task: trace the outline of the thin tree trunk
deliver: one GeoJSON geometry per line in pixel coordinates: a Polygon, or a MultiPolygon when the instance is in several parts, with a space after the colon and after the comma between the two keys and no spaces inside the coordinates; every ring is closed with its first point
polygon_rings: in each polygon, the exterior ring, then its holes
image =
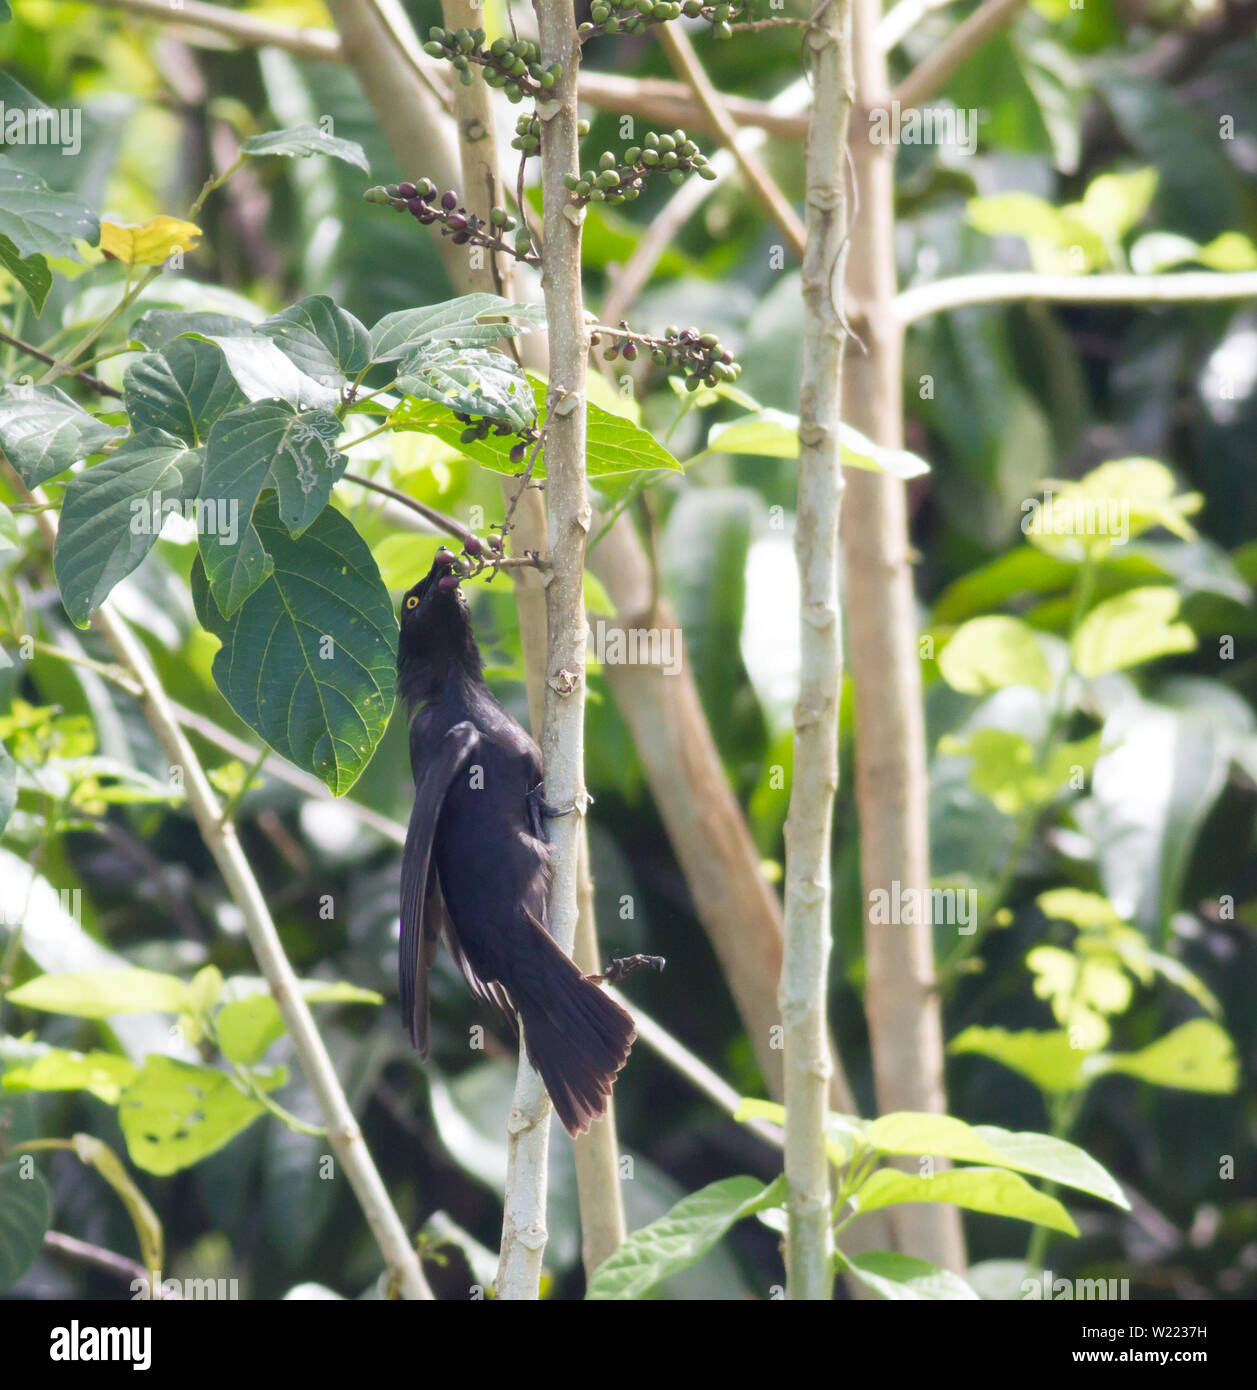
{"type": "MultiPolygon", "coordinates": [[[[843,532],[848,650],[856,691],[855,762],[865,903],[877,889],[925,892],[929,887],[928,774],[912,574],[908,558],[906,497],[903,483],[887,475],[851,470],[843,532]]],[[[862,118],[851,145],[859,205],[848,264],[847,291],[863,312],[857,327],[867,351],[852,355],[846,392],[849,421],[878,444],[902,446],[902,329],[892,312],[897,280],[894,256],[893,144],[874,144],[862,118]]],[[[945,1111],[942,1034],[930,925],[872,925],[866,915],[867,1009],[879,1111],[945,1111]]],[[[911,1204],[890,1211],[899,1249],[956,1271],[964,1267],[963,1238],[958,1209],[945,1204],[911,1204]]],[[[877,42],[878,0],[854,0],[854,61],[860,114],[889,102],[885,59],[877,42]]]]}
{"type": "Polygon", "coordinates": [[[828,1300],[833,1284],[830,1180],[826,1136],[830,1064],[826,1018],[832,903],[830,863],[834,799],[838,783],[838,708],[842,675],[841,618],[838,595],[838,526],[843,486],[839,432],[845,328],[841,303],[841,269],[847,234],[846,151],[852,85],[848,0],[829,0],[805,35],[815,90],[806,153],[806,247],[802,275],[804,309],[799,418],[798,498],[795,543],[800,582],[800,685],[794,712],[794,770],[785,834],[785,948],[779,995],[784,1026],[787,1210],[787,1290],[792,1299],[828,1300]]]}
{"type": "MultiPolygon", "coordinates": [[[[562,63],[562,72],[541,115],[541,160],[544,209],[542,285],[545,297],[550,360],[546,423],[546,450],[549,580],[547,587],[548,644],[542,742],[546,797],[552,806],[569,812],[551,820],[550,932],[562,949],[571,954],[579,915],[577,886],[580,833],[587,802],[584,780],[584,727],[586,623],[583,594],[584,557],[591,517],[585,474],[587,332],[584,321],[580,218],[569,218],[564,175],[579,172],[577,93],[579,49],[572,6],[562,0],[536,0],[542,64],[562,63]]],[[[518,1082],[508,1123],[508,1169],[497,1293],[501,1299],[537,1299],[546,1238],[545,1198],[550,1102],[521,1045],[518,1082]]]]}

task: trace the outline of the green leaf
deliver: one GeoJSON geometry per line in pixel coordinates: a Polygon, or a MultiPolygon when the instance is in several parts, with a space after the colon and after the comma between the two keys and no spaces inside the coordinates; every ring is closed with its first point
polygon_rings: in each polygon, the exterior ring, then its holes
{"type": "Polygon", "coordinates": [[[40,1251],[44,1236],[51,1223],[51,1202],[47,1185],[38,1173],[23,1178],[19,1164],[12,1162],[0,1166],[0,1293],[8,1289],[25,1273],[40,1251]]]}
{"type": "Polygon", "coordinates": [[[89,414],[56,388],[9,385],[0,398],[0,446],[29,489],[40,486],[90,455],[100,451],[104,445],[125,435],[126,431],[106,423],[89,414]]]}
{"type": "Polygon", "coordinates": [[[9,1091],[49,1091],[86,1090],[107,1104],[116,1104],[123,1088],[134,1078],[140,1068],[127,1058],[117,1054],[95,1051],[84,1054],[53,1047],[29,1064],[12,1068],[4,1074],[3,1085],[9,1091]]]}
{"type": "Polygon", "coordinates": [[[967,756],[973,760],[969,783],[974,789],[991,800],[1004,814],[1013,816],[1028,808],[1046,805],[1065,787],[1076,770],[1086,773],[1093,765],[1099,752],[1100,735],[1075,743],[1056,745],[1042,768],[1035,750],[1022,734],[994,728],[979,728],[964,738],[946,734],[939,742],[938,751],[946,756],[967,756]]]}
{"type": "Polygon", "coordinates": [[[104,1019],[116,1014],[159,1011],[177,1013],[187,1008],[189,999],[188,986],[176,976],[140,969],[105,970],[40,975],[7,994],[8,1002],[24,1007],[83,1018],[104,1019]]]}
{"type": "Polygon", "coordinates": [[[282,525],[274,500],[264,497],[252,520],[273,563],[273,571],[228,620],[212,602],[202,566],[193,567],[193,596],[200,622],[224,644],[212,662],[215,683],[240,717],[272,747],[299,766],[316,774],[338,795],[347,791],[369,760],[386,727],[394,699],[397,622],[371,553],[350,522],[333,509],[325,509],[300,539],[293,539],[282,525]]]}
{"type": "MultiPolygon", "coordinates": [[[[284,1034],[285,1026],[277,1005],[262,981],[257,981],[257,992],[225,1003],[215,1016],[214,1029],[224,1056],[236,1063],[249,1066],[257,1063],[273,1043],[284,1034]]],[[[343,982],[325,984],[306,982],[301,985],[306,1003],[340,1002],[382,1004],[384,999],[378,993],[343,982]]]]}
{"type": "Polygon", "coordinates": [[[222,355],[241,392],[248,400],[256,402],[284,401],[296,408],[314,408],[335,409],[340,401],[339,391],[316,380],[304,372],[270,337],[254,334],[232,334],[198,335],[202,341],[214,345],[222,355]]]}
{"type": "Polygon", "coordinates": [[[205,443],[214,424],[224,415],[242,405],[246,399],[229,368],[221,350],[215,344],[198,338],[177,337],[156,353],[144,356],[128,367],[124,375],[124,403],[135,433],[147,428],[158,428],[195,446],[205,443]]]}
{"type": "Polygon", "coordinates": [[[957,1275],[921,1259],[895,1252],[875,1251],[851,1256],[836,1253],[837,1270],[851,1272],[869,1289],[883,1299],[894,1301],[952,1300],[975,1300],[979,1297],[970,1286],[957,1275]]]}
{"type": "Polygon", "coordinates": [[[999,1062],[1028,1079],[1041,1090],[1050,1095],[1064,1094],[1078,1089],[1083,1083],[1083,1065],[1088,1053],[1073,1046],[1069,1033],[1063,1030],[1010,1032],[1003,1029],[972,1026],[963,1031],[948,1044],[948,1051],[955,1053],[975,1053],[999,1062]]]}
{"type": "MultiPolygon", "coordinates": [[[[119,1097],[118,1117],[132,1161],[143,1170],[165,1176],[190,1166],[227,1144],[265,1110],[262,1105],[243,1093],[226,1074],[154,1054],[119,1097]]],[[[264,1089],[272,1089],[282,1077],[282,1073],[273,1079],[257,1078],[264,1089]]]]}
{"type": "Polygon", "coordinates": [[[862,1213],[908,1203],[935,1202],[955,1204],[965,1209],[1022,1220],[1074,1235],[1079,1233],[1067,1211],[1057,1200],[1035,1189],[1016,1173],[1000,1168],[975,1167],[940,1171],[935,1176],[926,1178],[886,1168],[874,1172],[852,1198],[853,1205],[862,1213]]]}
{"type": "MultiPolygon", "coordinates": [[[[593,480],[645,470],[682,471],[682,465],[645,430],[625,416],[611,412],[591,401],[587,405],[587,475],[593,480]]],[[[459,440],[463,426],[453,419],[447,410],[436,403],[409,397],[389,417],[397,428],[417,429],[432,433],[467,457],[496,472],[512,476],[520,474],[522,465],[510,461],[509,452],[517,440],[491,435],[483,440],[464,443],[459,440]]],[[[544,421],[546,383],[529,377],[539,421],[544,421]]],[[[532,473],[538,480],[545,477],[544,450],[540,451],[532,473]]]]}
{"type": "Polygon", "coordinates": [[[1233,1094],[1239,1085],[1239,1068],[1231,1038],[1223,1028],[1211,1019],[1195,1019],[1181,1025],[1153,1043],[1135,1052],[1096,1055],[1088,1064],[1088,1070],[1098,1074],[1114,1072],[1130,1075],[1156,1085],[1184,1090],[1218,1094],[1233,1094]]]}
{"type": "Polygon", "coordinates": [[[517,431],[533,426],[537,417],[536,404],[523,372],[511,358],[486,348],[439,344],[434,347],[425,346],[412,353],[403,363],[396,380],[397,389],[411,395],[438,403],[457,413],[507,422],[517,431]]]}
{"type": "Polygon", "coordinates": [[[361,145],[329,135],[317,126],[310,124],[302,124],[297,126],[263,133],[246,139],[241,146],[241,154],[249,156],[277,155],[303,158],[318,154],[331,156],[370,172],[370,167],[365,153],[361,145]]]}
{"type": "Polygon", "coordinates": [[[879,1152],[896,1155],[930,1155],[960,1161],[1003,1167],[1070,1186],[1128,1209],[1128,1204],[1115,1180],[1080,1148],[1058,1138],[1033,1132],[1012,1132],[991,1126],[971,1126],[953,1117],[922,1112],[895,1112],[867,1124],[866,1138],[879,1152]]]}
{"type": "Polygon", "coordinates": [[[0,267],[10,273],[26,294],[33,306],[37,317],[41,314],[52,285],[52,275],[44,256],[38,254],[22,257],[10,237],[0,235],[0,267]]]}
{"type": "Polygon", "coordinates": [[[317,295],[306,298],[258,324],[255,331],[269,338],[306,374],[326,386],[339,387],[346,378],[357,377],[372,361],[370,339],[364,324],[326,295],[317,295]]]}
{"type": "Polygon", "coordinates": [[[146,429],[127,440],[107,458],[75,475],[67,486],[54,553],[54,570],[67,614],[79,627],[87,627],[93,614],[120,580],[135,570],[156,542],[168,509],[195,497],[201,482],[202,454],[161,429],[146,429]]]}
{"type": "Polygon", "coordinates": [[[98,242],[100,229],[97,217],[75,197],[51,191],[43,180],[0,155],[0,235],[8,238],[22,259],[36,254],[82,261],[76,243],[81,240],[93,246],[98,242]]]}
{"type": "Polygon", "coordinates": [[[939,668],[947,683],[960,692],[983,695],[1009,686],[1024,685],[1045,691],[1052,687],[1052,672],[1034,629],[1019,619],[998,615],[972,619],[958,628],[938,656],[939,668]]]}
{"type": "Polygon", "coordinates": [[[462,347],[488,344],[524,331],[519,325],[504,321],[504,317],[536,323],[545,323],[544,306],[518,304],[493,294],[475,293],[434,305],[402,310],[383,316],[370,331],[371,361],[385,362],[402,358],[421,347],[444,343],[462,347]],[[497,322],[482,321],[496,316],[497,322]]]}
{"type": "MultiPolygon", "coordinates": [[[[798,458],[798,417],[775,409],[764,409],[755,414],[714,425],[709,433],[706,447],[698,458],[718,453],[785,458],[798,458]]],[[[841,460],[844,466],[885,473],[905,479],[929,473],[929,464],[907,450],[887,448],[876,444],[852,426],[844,423],[839,425],[841,460]]]]}
{"type": "Polygon", "coordinates": [[[587,1300],[638,1299],[648,1293],[657,1283],[688,1268],[704,1256],[737,1221],[785,1201],[784,1177],[765,1187],[755,1178],[743,1176],[718,1181],[682,1199],[664,1217],[630,1234],[622,1245],[597,1268],[587,1286],[587,1300]]]}
{"type": "Polygon", "coordinates": [[[1089,678],[1148,662],[1160,656],[1194,650],[1196,646],[1195,634],[1186,623],[1172,621],[1179,614],[1180,600],[1176,591],[1168,587],[1144,587],[1132,590],[1100,603],[1087,614],[1072,637],[1071,648],[1074,667],[1082,677],[1089,678]]]}
{"type": "Polygon", "coordinates": [[[226,313],[213,311],[149,310],[129,330],[133,339],[152,352],[159,352],[183,335],[188,334],[215,340],[220,337],[252,335],[254,325],[250,320],[226,313]]]}

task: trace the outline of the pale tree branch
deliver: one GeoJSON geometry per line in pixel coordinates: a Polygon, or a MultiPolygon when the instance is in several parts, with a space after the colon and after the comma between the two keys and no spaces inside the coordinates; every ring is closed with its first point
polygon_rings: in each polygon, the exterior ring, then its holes
{"type": "MultiPolygon", "coordinates": [[[[875,925],[868,920],[869,893],[896,885],[919,895],[929,887],[928,776],[913,578],[908,552],[906,496],[902,482],[888,475],[849,470],[842,528],[847,652],[856,691],[855,765],[862,883],[865,896],[866,1003],[878,1110],[945,1111],[941,1014],[933,982],[933,945],[929,923],[875,925]]],[[[848,358],[844,393],[846,420],[882,446],[902,447],[902,329],[891,310],[896,290],[893,145],[873,144],[861,130],[850,146],[859,201],[847,267],[847,300],[861,303],[863,315],[856,326],[867,350],[848,358]]],[[[963,1237],[957,1209],[940,1204],[912,1204],[887,1212],[897,1249],[954,1270],[964,1268],[963,1237]]],[[[879,0],[853,0],[853,57],[859,107],[868,110],[886,102],[886,59],[876,39],[879,0]]]]}
{"type": "MultiPolygon", "coordinates": [[[[547,801],[573,811],[550,822],[552,852],[548,926],[557,944],[570,955],[578,920],[578,870],[580,831],[587,803],[584,775],[585,650],[587,634],[583,595],[584,556],[591,516],[585,478],[587,334],[583,306],[580,215],[572,215],[564,177],[579,172],[577,89],[580,52],[572,5],[566,0],[536,0],[541,63],[561,63],[562,73],[540,111],[544,249],[542,283],[546,308],[550,366],[547,399],[547,504],[550,574],[547,592],[548,640],[541,747],[547,801]]],[[[537,1299],[546,1238],[545,1209],[550,1101],[521,1044],[518,1080],[508,1123],[508,1167],[497,1293],[504,1300],[537,1299]]]]}
{"type": "Polygon", "coordinates": [[[1028,272],[983,273],[953,277],[903,290],[894,297],[893,313],[904,326],[938,313],[975,305],[1030,301],[1081,304],[1126,304],[1161,305],[1192,302],[1202,303],[1257,298],[1257,272],[1222,273],[1205,271],[1142,275],[1133,274],[1051,275],[1028,272]]]}
{"type": "Polygon", "coordinates": [[[802,273],[803,309],[799,421],[798,505],[794,541],[800,582],[800,682],[794,713],[793,775],[785,835],[785,941],[779,993],[784,1029],[787,1209],[787,1292],[793,1300],[828,1300],[833,1284],[827,1120],[830,1069],[827,998],[832,906],[831,843],[838,774],[838,704],[842,679],[841,618],[838,595],[838,528],[843,484],[839,433],[845,328],[842,305],[842,269],[848,232],[847,143],[853,92],[849,0],[827,0],[804,36],[815,90],[806,153],[806,250],[802,273]]]}
{"type": "MultiPolygon", "coordinates": [[[[928,56],[911,71],[891,94],[891,101],[899,104],[901,108],[919,106],[939,94],[952,75],[993,35],[1008,24],[1025,5],[1027,0],[984,0],[983,4],[954,29],[928,56]]],[[[870,104],[861,96],[861,102],[866,107],[870,104]]]]}
{"type": "Polygon", "coordinates": [[[746,137],[740,137],[723,99],[711,82],[684,30],[676,23],[669,22],[657,26],[659,41],[674,68],[690,87],[722,144],[732,155],[747,187],[759,200],[785,237],[796,255],[802,258],[806,239],[803,225],[792,207],[755,153],[746,137]]]}
{"type": "MultiPolygon", "coordinates": [[[[372,1159],[282,945],[261,888],[241,847],[233,820],[224,817],[214,791],[181,726],[143,645],[107,601],[92,618],[120,666],[139,687],[142,709],[170,765],[182,771],[186,803],[242,917],[246,934],[261,972],[280,1011],[305,1076],[325,1122],[329,1142],[355,1194],[396,1285],[407,1299],[431,1299],[432,1295],[415,1252],[372,1159]]],[[[51,554],[56,543],[57,521],[53,510],[37,510],[36,521],[51,554]]],[[[18,498],[39,507],[47,500],[38,489],[28,490],[5,460],[5,468],[18,498]]]]}

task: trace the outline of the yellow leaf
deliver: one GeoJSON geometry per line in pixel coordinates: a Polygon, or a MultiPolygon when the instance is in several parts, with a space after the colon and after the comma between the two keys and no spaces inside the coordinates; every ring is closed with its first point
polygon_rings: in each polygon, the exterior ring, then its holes
{"type": "Polygon", "coordinates": [[[100,248],[109,256],[128,265],[156,266],[162,263],[175,252],[191,250],[202,234],[201,229],[193,224],[170,216],[160,215],[140,224],[124,225],[101,222],[100,248]]]}

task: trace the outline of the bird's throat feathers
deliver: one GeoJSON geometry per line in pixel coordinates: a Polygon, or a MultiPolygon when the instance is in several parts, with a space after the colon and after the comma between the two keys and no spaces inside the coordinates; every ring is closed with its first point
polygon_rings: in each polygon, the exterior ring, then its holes
{"type": "Polygon", "coordinates": [[[466,613],[453,593],[443,593],[432,597],[422,624],[407,624],[404,616],[398,649],[398,693],[411,710],[440,699],[453,679],[473,685],[483,684],[483,662],[466,613]]]}

